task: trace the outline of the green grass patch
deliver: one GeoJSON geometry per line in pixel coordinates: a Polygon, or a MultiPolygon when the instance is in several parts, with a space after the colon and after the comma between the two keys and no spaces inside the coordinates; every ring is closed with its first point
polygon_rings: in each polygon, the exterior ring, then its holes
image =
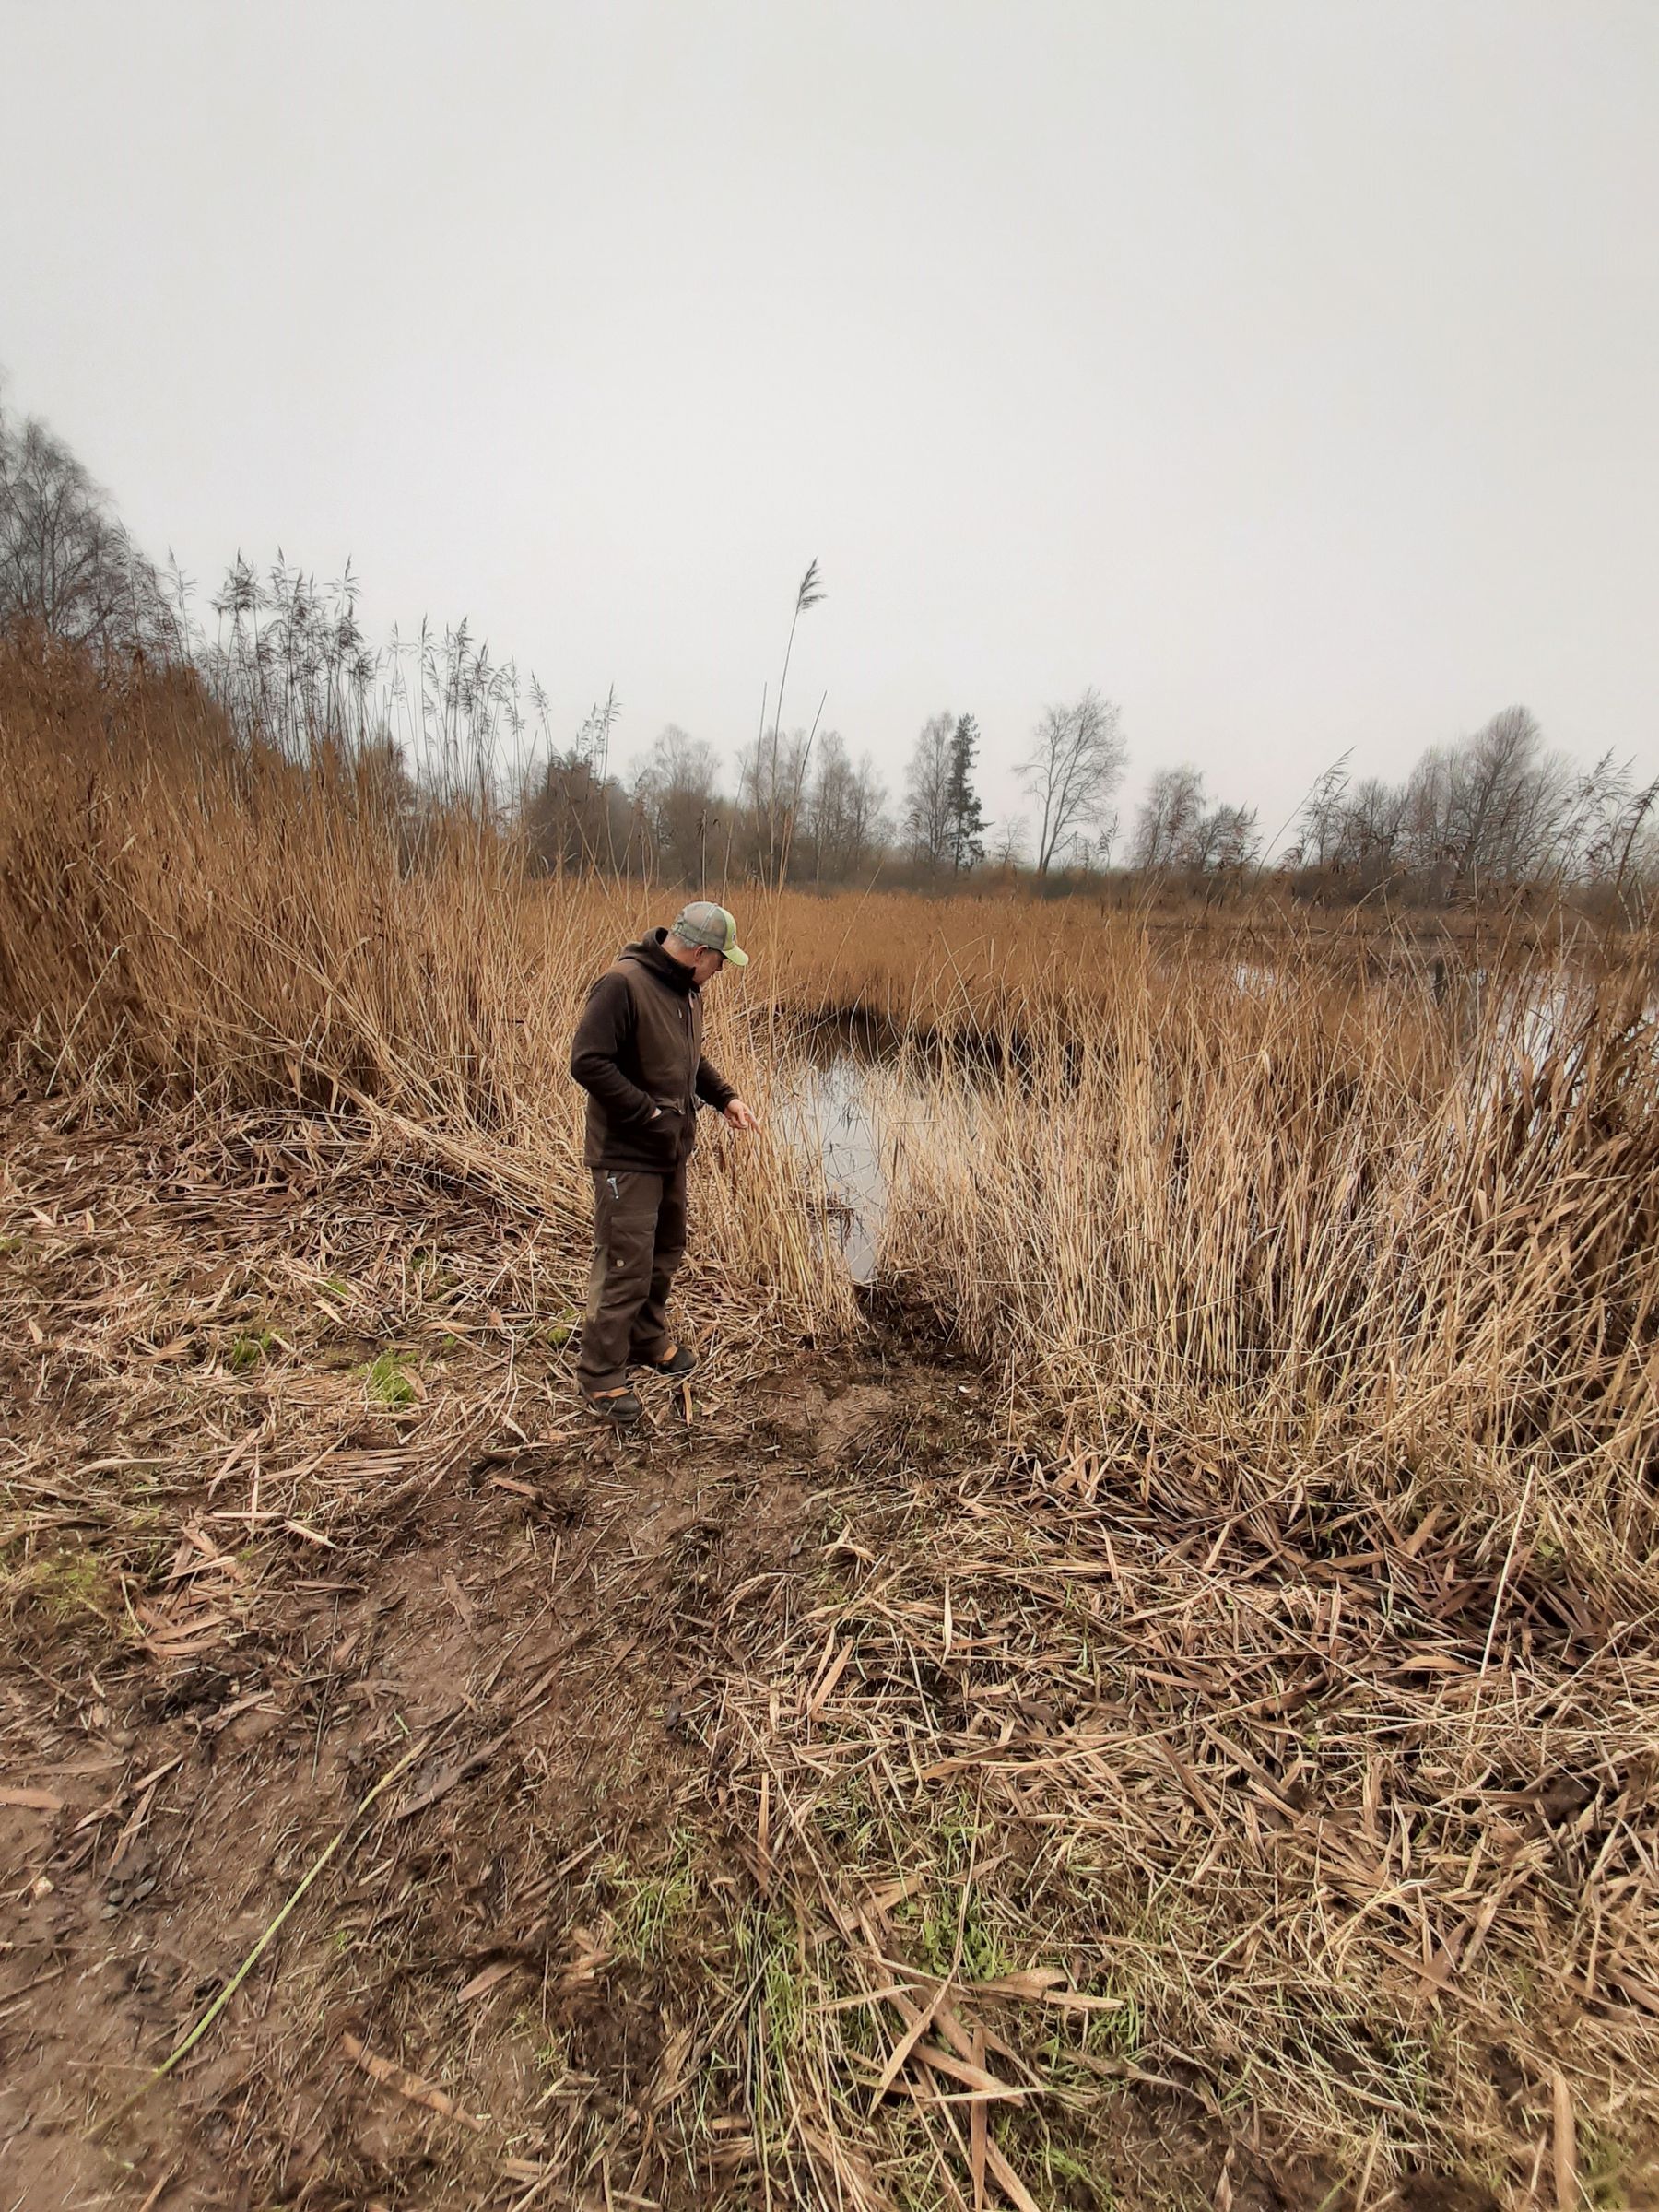
{"type": "Polygon", "coordinates": [[[389,1408],[400,1408],[416,1401],[418,1392],[402,1354],[389,1347],[381,1351],[363,1371],[367,1393],[372,1401],[389,1408]]]}
{"type": "Polygon", "coordinates": [[[116,1626],[120,1611],[119,1585],[104,1564],[86,1551],[65,1551],[38,1556],[5,1572],[2,1586],[15,1598],[40,1606],[54,1621],[67,1622],[88,1612],[110,1627],[116,1626]]]}
{"type": "Polygon", "coordinates": [[[250,1372],[268,1358],[277,1343],[275,1333],[266,1327],[243,1332],[231,1344],[227,1358],[227,1362],[232,1373],[242,1374],[250,1372]]]}
{"type": "Polygon", "coordinates": [[[947,1974],[954,1963],[966,1980],[991,1979],[1009,1971],[1012,1962],[993,1920],[994,1905],[975,1877],[976,1862],[991,1853],[980,1847],[978,1809],[971,1797],[959,1794],[944,1800],[935,1812],[926,1840],[934,1853],[933,1879],[897,1910],[895,1921],[912,1927],[922,1961],[934,1974],[947,1974]]]}
{"type": "Polygon", "coordinates": [[[629,1875],[622,1865],[614,1864],[606,1870],[617,1895],[609,1914],[617,1954],[645,1964],[659,1959],[677,1925],[687,1918],[696,1902],[698,1888],[694,1862],[696,1841],[688,1830],[677,1830],[673,1837],[667,1863],[663,1868],[641,1876],[629,1875]]]}
{"type": "Polygon", "coordinates": [[[750,1994],[744,2033],[747,2047],[745,2066],[753,2128],[765,2158],[770,2147],[774,2156],[787,2141],[795,2104],[790,2079],[806,2060],[805,2039],[809,1995],[800,1935],[794,1918],[775,1908],[749,1908],[737,1918],[735,1930],[740,1975],[750,1994]]]}
{"type": "Polygon", "coordinates": [[[562,1348],[569,1344],[580,1324],[582,1316],[574,1308],[566,1307],[544,1326],[541,1332],[543,1340],[551,1347],[557,1349],[562,1348]]]}
{"type": "Polygon", "coordinates": [[[1038,2154],[1041,2174],[1058,2202],[1094,2206],[1098,2212],[1111,2212],[1117,2201],[1107,2181],[1085,2159],[1050,2136],[1046,2136],[1038,2154]]]}

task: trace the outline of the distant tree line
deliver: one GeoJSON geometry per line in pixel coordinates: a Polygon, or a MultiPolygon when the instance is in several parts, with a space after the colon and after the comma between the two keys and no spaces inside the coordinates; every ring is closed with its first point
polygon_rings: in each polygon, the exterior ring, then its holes
{"type": "Polygon", "coordinates": [[[272,747],[302,764],[343,766],[414,827],[425,810],[464,799],[494,831],[520,836],[540,872],[626,874],[700,889],[747,880],[831,887],[874,879],[938,889],[1022,879],[1056,890],[1111,877],[1133,891],[1176,888],[1215,898],[1274,874],[1300,899],[1347,903],[1389,898],[1443,907],[1552,884],[1602,892],[1630,912],[1659,888],[1659,784],[1609,753],[1584,772],[1550,749],[1525,707],[1506,707],[1470,737],[1427,749],[1401,782],[1351,776],[1346,758],[1321,774],[1288,829],[1265,850],[1255,808],[1217,796],[1191,764],[1156,769],[1122,843],[1117,802],[1128,758],[1119,709],[1094,688],[1040,712],[1016,770],[1025,808],[998,822],[988,818],[977,784],[982,734],[973,713],[943,710],[923,722],[897,789],[833,727],[785,725],[782,710],[798,621],[825,597],[816,561],[798,585],[777,687],[728,784],[716,747],[672,724],[626,769],[613,759],[622,709],[613,688],[568,740],[557,738],[546,694],[460,626],[371,646],[359,626],[355,577],[326,586],[282,559],[263,573],[238,556],[211,602],[211,631],[191,613],[192,585],[175,568],[163,574],[138,550],[81,463],[44,424],[0,410],[0,637],[35,637],[103,660],[165,660],[207,688],[234,743],[272,747]]]}
{"type": "Polygon", "coordinates": [[[1296,838],[1281,865],[1302,892],[1360,899],[1392,888],[1431,904],[1471,902],[1482,895],[1554,881],[1602,887],[1622,899],[1655,874],[1654,814],[1659,781],[1641,781],[1631,764],[1607,753],[1585,772],[1546,747],[1539,724],[1525,707],[1507,707],[1461,743],[1428,748],[1402,782],[1350,778],[1345,759],[1320,776],[1296,820],[1296,838]]]}

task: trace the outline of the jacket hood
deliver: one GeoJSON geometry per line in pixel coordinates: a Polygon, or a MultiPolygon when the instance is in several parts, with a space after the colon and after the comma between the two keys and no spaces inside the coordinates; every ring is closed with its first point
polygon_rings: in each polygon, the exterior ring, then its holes
{"type": "Polygon", "coordinates": [[[650,932],[640,941],[625,946],[618,957],[621,960],[632,960],[645,968],[673,988],[688,994],[696,988],[690,970],[666,953],[663,944],[668,931],[660,927],[650,932]]]}

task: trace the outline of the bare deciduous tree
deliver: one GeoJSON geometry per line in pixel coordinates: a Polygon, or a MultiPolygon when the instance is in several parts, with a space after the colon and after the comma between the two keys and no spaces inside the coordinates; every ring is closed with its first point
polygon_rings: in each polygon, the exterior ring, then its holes
{"type": "Polygon", "coordinates": [[[1000,826],[992,852],[993,864],[1000,871],[1006,873],[1026,862],[1029,847],[1030,827],[1028,818],[1022,813],[1004,821],[1000,826]]]}
{"type": "Polygon", "coordinates": [[[1398,869],[1406,818],[1405,791],[1375,777],[1361,780],[1348,794],[1345,811],[1341,852],[1342,865],[1350,868],[1361,888],[1368,890],[1386,881],[1398,869]]]}
{"type": "Polygon", "coordinates": [[[953,749],[958,718],[948,711],[930,716],[919,736],[906,771],[906,800],[901,831],[917,865],[930,874],[937,872],[950,856],[952,839],[952,795],[953,749]]]}
{"type": "Polygon", "coordinates": [[[1141,873],[1158,873],[1189,865],[1193,837],[1205,810],[1204,777],[1194,767],[1184,765],[1157,771],[1151,777],[1137,816],[1130,859],[1132,867],[1141,873]]]}
{"type": "Polygon", "coordinates": [[[1138,815],[1130,862],[1141,873],[1159,874],[1173,871],[1209,873],[1247,865],[1255,857],[1259,843],[1254,809],[1223,803],[1209,805],[1202,773],[1189,764],[1159,771],[1152,777],[1138,815]]]}
{"type": "Polygon", "coordinates": [[[1453,755],[1445,840],[1459,880],[1478,877],[1514,882],[1547,872],[1559,854],[1559,839],[1571,800],[1571,777],[1560,757],[1545,753],[1539,725],[1524,706],[1504,709],[1453,755]]]}
{"type": "Polygon", "coordinates": [[[0,411],[0,630],[29,624],[62,642],[105,651],[135,647],[171,651],[177,644],[177,624],[152,565],[137,550],[111,510],[105,494],[65,443],[36,418],[15,422],[0,411]]]}
{"type": "Polygon", "coordinates": [[[1402,794],[1399,849],[1402,865],[1436,896],[1477,891],[1481,885],[1535,880],[1559,868],[1571,806],[1572,781],[1563,759],[1544,750],[1538,724],[1526,709],[1506,708],[1471,737],[1451,746],[1430,748],[1414,766],[1402,794]]]}
{"type": "Polygon", "coordinates": [[[635,792],[643,807],[647,828],[660,870],[675,883],[705,890],[709,853],[721,814],[718,757],[710,743],[693,738],[678,725],[668,724],[659,735],[635,778],[635,792]]]}
{"type": "Polygon", "coordinates": [[[814,881],[842,882],[862,872],[885,833],[885,794],[867,752],[854,768],[840,733],[830,731],[818,742],[817,771],[811,784],[806,810],[806,826],[814,881]]]}
{"type": "Polygon", "coordinates": [[[888,810],[888,789],[877,771],[871,755],[866,751],[861,755],[849,794],[846,833],[847,873],[863,870],[878,858],[890,841],[893,827],[888,810]]]}
{"type": "Polygon", "coordinates": [[[1090,687],[1074,706],[1047,708],[1036,727],[1032,750],[1018,771],[1021,781],[1041,810],[1036,852],[1037,873],[1042,877],[1081,832],[1100,821],[1123,776],[1127,753],[1117,707],[1090,687]]]}
{"type": "Polygon", "coordinates": [[[805,781],[810,739],[807,732],[799,728],[783,737],[775,728],[738,753],[738,789],[742,818],[736,837],[736,849],[743,865],[770,883],[778,883],[787,865],[794,815],[805,781]]]}
{"type": "Polygon", "coordinates": [[[1397,877],[1410,879],[1418,896],[1435,899],[1478,894],[1483,886],[1514,886],[1573,875],[1592,878],[1623,842],[1621,825],[1633,841],[1655,799],[1648,798],[1606,758],[1587,776],[1575,780],[1561,756],[1546,751],[1537,722],[1524,706],[1505,709],[1467,739],[1426,749],[1398,787],[1371,777],[1349,786],[1344,759],[1320,776],[1300,815],[1301,863],[1367,891],[1397,877]]]}
{"type": "Polygon", "coordinates": [[[1189,864],[1204,873],[1245,867],[1253,860],[1259,844],[1255,810],[1241,806],[1220,804],[1206,811],[1194,829],[1189,864]]]}

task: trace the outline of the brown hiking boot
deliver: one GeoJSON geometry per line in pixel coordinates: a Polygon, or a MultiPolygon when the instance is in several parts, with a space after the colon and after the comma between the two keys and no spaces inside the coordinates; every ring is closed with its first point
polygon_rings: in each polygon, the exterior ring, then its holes
{"type": "Polygon", "coordinates": [[[688,1376],[697,1369],[699,1362],[696,1355],[687,1345],[680,1344],[674,1347],[665,1359],[657,1360],[639,1359],[631,1359],[629,1365],[643,1367],[657,1374],[675,1379],[680,1379],[688,1376]]]}
{"type": "Polygon", "coordinates": [[[641,1400],[631,1388],[624,1388],[600,1394],[582,1393],[583,1401],[593,1412],[618,1428],[630,1428],[640,1420],[643,1410],[641,1400]]]}

